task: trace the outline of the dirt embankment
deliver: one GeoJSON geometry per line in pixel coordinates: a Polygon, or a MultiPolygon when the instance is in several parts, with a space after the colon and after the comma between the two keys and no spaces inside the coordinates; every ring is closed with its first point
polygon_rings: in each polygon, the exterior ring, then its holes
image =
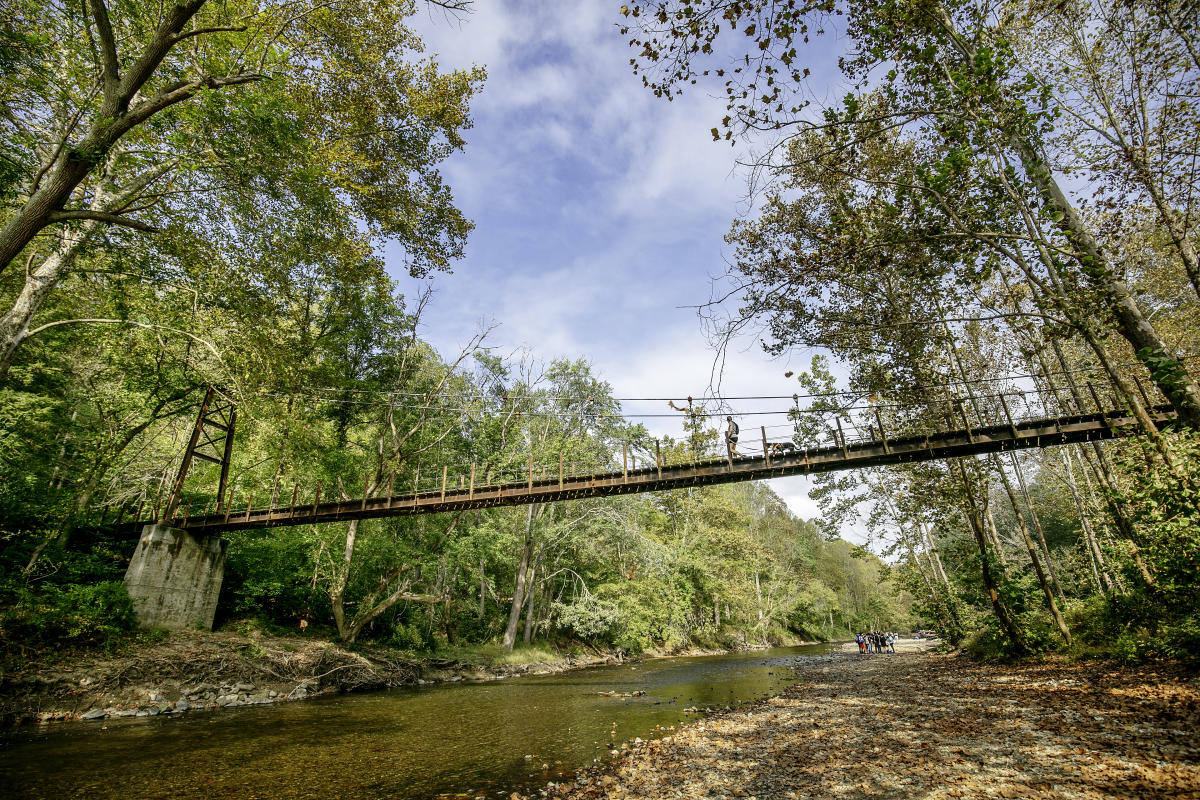
{"type": "Polygon", "coordinates": [[[116,656],[96,654],[67,659],[45,657],[6,665],[0,673],[0,719],[6,726],[31,721],[96,720],[112,717],[144,716],[298,700],[318,694],[376,689],[435,682],[496,679],[521,674],[541,674],[617,661],[616,657],[603,654],[566,658],[548,663],[477,665],[437,659],[416,660],[386,648],[360,647],[351,652],[329,641],[262,634],[178,632],[161,642],[139,644],[116,656]]]}
{"type": "Polygon", "coordinates": [[[910,641],[899,654],[860,656],[852,644],[842,656],[807,669],[801,682],[779,696],[700,721],[664,739],[627,745],[615,763],[582,773],[572,782],[548,786],[535,796],[581,800],[662,800],[666,798],[837,798],[841,800],[979,798],[1106,800],[1113,798],[1200,798],[1200,680],[1169,666],[1121,668],[1108,664],[983,665],[958,657],[916,652],[910,641]]]}

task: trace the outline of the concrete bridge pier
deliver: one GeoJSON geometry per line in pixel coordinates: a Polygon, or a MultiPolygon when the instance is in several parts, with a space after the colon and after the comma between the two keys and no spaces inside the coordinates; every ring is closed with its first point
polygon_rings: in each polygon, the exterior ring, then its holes
{"type": "Polygon", "coordinates": [[[185,530],[157,524],[144,525],[136,550],[126,572],[124,583],[131,598],[139,624],[144,627],[211,630],[223,577],[226,542],[217,536],[194,537],[185,530]]]}

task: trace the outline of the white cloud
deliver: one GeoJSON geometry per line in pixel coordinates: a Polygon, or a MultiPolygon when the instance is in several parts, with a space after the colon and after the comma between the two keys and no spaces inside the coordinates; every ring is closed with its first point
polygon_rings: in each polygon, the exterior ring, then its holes
{"type": "MultiPolygon", "coordinates": [[[[732,173],[735,151],[712,140],[709,130],[723,115],[722,101],[694,92],[671,103],[653,97],[629,68],[627,46],[615,29],[616,7],[588,0],[569,2],[479,2],[460,27],[436,15],[419,14],[414,23],[444,68],[486,64],[489,79],[471,111],[477,128],[467,132],[468,146],[443,168],[461,208],[478,223],[465,260],[434,283],[439,293],[426,318],[426,337],[443,353],[452,353],[489,319],[501,324],[490,339],[503,353],[525,345],[540,359],[587,357],[618,396],[703,396],[709,388],[714,356],[692,307],[709,299],[709,276],[723,273],[722,238],[745,192],[741,177],[732,173]]],[[[752,337],[733,350],[719,381],[726,395],[789,395],[798,385],[782,375],[796,364],[768,359],[752,337]]],[[[796,514],[809,519],[820,514],[807,495],[807,479],[799,477],[770,481],[796,514]]],[[[679,436],[678,423],[671,419],[645,419],[653,434],[679,436]]],[[[737,401],[737,412],[783,409],[781,401],[737,401]]],[[[756,432],[760,424],[785,424],[782,417],[745,417],[742,430],[756,432]]],[[[629,413],[669,412],[663,402],[625,404],[629,413]]],[[[415,283],[400,275],[403,290],[413,295],[415,283]]],[[[768,436],[785,438],[785,425],[768,436]]]]}

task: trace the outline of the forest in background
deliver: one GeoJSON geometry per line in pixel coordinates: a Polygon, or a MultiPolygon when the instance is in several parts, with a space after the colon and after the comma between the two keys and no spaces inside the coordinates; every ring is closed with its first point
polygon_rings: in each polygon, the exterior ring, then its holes
{"type": "MultiPolygon", "coordinates": [[[[765,487],[746,485],[452,515],[301,528],[232,537],[221,615],[290,626],[307,617],[350,642],[364,637],[422,650],[454,642],[572,641],[636,650],[695,642],[734,643],[931,622],[948,641],[987,655],[1022,655],[1060,649],[1133,658],[1200,654],[1200,440],[1196,365],[1200,277],[1195,215],[1200,60],[1194,5],[1187,2],[1024,4],[674,0],[622,8],[636,68],[662,97],[702,84],[729,99],[713,138],[769,146],[751,164],[763,202],[731,229],[733,301],[710,310],[727,335],[760,330],[770,352],[820,351],[796,387],[814,398],[796,419],[795,444],[813,446],[812,418],[840,419],[837,387],[879,407],[894,435],[935,427],[946,404],[990,402],[981,385],[1035,389],[1049,416],[1070,415],[1112,397],[1138,422],[1138,438],[870,470],[820,478],[821,526],[794,519],[765,487]],[[854,46],[836,66],[852,89],[837,106],[810,107],[806,45],[829,28],[854,46]],[[890,564],[830,536],[851,523],[869,529],[890,564]],[[1161,431],[1150,417],[1158,404],[1171,407],[1181,423],[1161,431]]],[[[95,0],[84,7],[17,2],[1,33],[5,221],[0,236],[0,524],[4,537],[4,643],[99,642],[131,623],[119,578],[131,547],[97,534],[103,517],[158,501],[171,480],[200,395],[214,385],[240,402],[233,502],[291,496],[355,497],[444,468],[519,471],[529,461],[611,466],[623,446],[646,458],[646,433],[623,422],[608,386],[582,361],[501,360],[488,352],[486,330],[455,355],[437,354],[419,336],[425,297],[399,299],[376,253],[383,242],[401,243],[413,276],[448,267],[470,232],[436,166],[459,146],[483,71],[440,73],[402,22],[414,3],[248,6],[190,1],[164,10],[133,4],[114,14],[95,0]]],[[[685,434],[664,449],[682,460],[719,451],[718,434],[682,411],[685,434]]],[[[200,473],[185,502],[205,508],[213,499],[200,473]]]]}
{"type": "MultiPolygon", "coordinates": [[[[192,1],[172,7],[16,3],[2,30],[5,227],[0,233],[0,569],[0,640],[6,650],[119,642],[134,622],[121,580],[135,541],[114,538],[104,523],[160,508],[177,470],[200,400],[211,385],[238,404],[228,504],[346,498],[437,480],[444,469],[459,482],[473,463],[483,478],[563,458],[575,472],[612,464],[624,446],[633,458],[647,458],[646,431],[623,423],[610,389],[585,361],[505,361],[489,352],[485,330],[455,354],[438,354],[421,337],[420,317],[430,297],[401,298],[377,253],[384,242],[401,244],[414,277],[445,269],[460,253],[471,224],[458,212],[436,166],[459,147],[484,70],[442,72],[403,23],[415,3],[245,4],[192,1]]],[[[908,598],[879,559],[794,517],[768,488],[749,485],[422,517],[311,526],[231,535],[217,624],[243,622],[296,631],[301,621],[348,642],[368,640],[418,651],[484,643],[551,642],[635,652],[695,645],[729,647],[909,625],[908,598]]],[[[696,415],[681,440],[660,442],[667,459],[714,453],[718,436],[696,415]]],[[[217,476],[198,462],[185,488],[182,509],[212,508],[217,476]]],[[[453,12],[469,4],[433,3],[453,12]]]]}
{"type": "MultiPolygon", "coordinates": [[[[230,533],[218,625],[247,622],[295,632],[300,620],[350,643],[362,639],[420,652],[480,644],[552,643],[634,653],[696,646],[727,648],[794,640],[848,636],[861,628],[910,628],[909,599],[877,557],[795,517],[767,486],[751,483],[559,503],[230,533]]],[[[481,480],[524,475],[531,457],[541,466],[562,454],[571,473],[609,469],[626,453],[643,460],[657,449],[666,464],[715,454],[720,436],[696,417],[685,438],[652,443],[642,428],[624,423],[608,388],[583,361],[508,365],[480,349],[447,363],[414,335],[415,316],[398,313],[394,337],[368,345],[374,361],[336,391],[295,395],[266,386],[240,400],[228,504],[305,504],[318,496],[351,499],[394,486],[438,486],[445,467],[452,485],[461,485],[473,468],[481,480]]],[[[113,539],[102,518],[160,507],[177,471],[205,383],[204,357],[183,343],[158,342],[162,367],[139,386],[104,362],[114,343],[104,330],[90,348],[61,350],[61,382],[39,385],[50,372],[48,363],[22,363],[30,382],[3,395],[39,412],[23,419],[66,418],[39,447],[6,452],[7,475],[0,510],[8,538],[3,556],[6,579],[5,641],[10,647],[65,639],[100,642],[130,621],[120,581],[135,541],[113,539]],[[164,395],[177,397],[166,413],[150,416],[164,395]]],[[[219,466],[206,464],[189,478],[180,508],[212,508],[219,466]]],[[[30,428],[6,425],[10,441],[37,441],[30,428]]],[[[386,327],[369,326],[363,336],[388,336],[386,327]]]]}

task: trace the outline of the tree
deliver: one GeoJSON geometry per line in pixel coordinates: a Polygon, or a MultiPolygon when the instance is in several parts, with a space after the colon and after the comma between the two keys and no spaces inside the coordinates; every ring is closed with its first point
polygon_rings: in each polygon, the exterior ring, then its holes
{"type": "MultiPolygon", "coordinates": [[[[1189,56],[1190,30],[1173,22],[1179,15],[1132,15],[1106,4],[993,8],[979,3],[909,5],[868,3],[695,0],[671,0],[623,8],[637,53],[633,64],[657,95],[672,97],[699,80],[722,78],[729,113],[723,121],[727,137],[771,133],[784,135],[759,163],[787,178],[820,161],[830,176],[816,185],[835,212],[850,203],[852,213],[828,217],[822,241],[834,244],[864,238],[877,247],[886,243],[929,248],[960,281],[989,258],[1012,260],[1052,296],[1074,325],[1116,331],[1182,418],[1200,423],[1200,388],[1173,346],[1162,336],[1140,303],[1117,256],[1120,237],[1108,237],[1104,214],[1087,213],[1071,201],[1059,163],[1096,175],[1092,189],[1128,176],[1107,171],[1103,160],[1075,164],[1069,142],[1056,138],[1059,115],[1076,99],[1022,60],[1041,45],[1030,35],[1030,22],[1119,34],[1135,22],[1138,52],[1150,52],[1162,40],[1174,45],[1150,73],[1135,75],[1138,87],[1150,80],[1155,96],[1172,95],[1189,56]],[[856,89],[837,107],[814,116],[802,92],[810,74],[805,46],[828,26],[843,29],[856,48],[837,64],[856,89]],[[885,165],[881,177],[863,153],[878,152],[877,143],[894,140],[916,151],[917,159],[885,165]],[[746,48],[733,44],[728,64],[715,65],[718,38],[727,30],[745,37],[746,48]],[[866,217],[855,208],[864,174],[874,213],[866,217]],[[961,257],[948,257],[943,248],[951,242],[968,248],[961,257]],[[881,239],[867,222],[880,224],[892,236],[881,239]],[[835,176],[843,176],[844,185],[830,192],[835,176]],[[805,157],[797,159],[796,142],[804,142],[805,157]],[[1150,40],[1140,33],[1147,26],[1156,26],[1150,40]]],[[[1192,174],[1173,156],[1160,158],[1154,150],[1159,169],[1170,170],[1171,201],[1190,203],[1195,190],[1192,174]]],[[[1153,106],[1168,130],[1191,111],[1173,102],[1153,106]]],[[[812,260],[812,249],[771,250],[785,272],[789,257],[812,260]]],[[[1176,247],[1186,273],[1188,245],[1176,247]]],[[[1127,75],[1141,63],[1114,65],[1127,75]]],[[[1170,229],[1171,214],[1160,211],[1159,218],[1170,229]]]]}
{"type": "Polygon", "coordinates": [[[257,5],[185,0],[168,7],[123,3],[112,13],[103,0],[83,4],[19,3],[3,22],[11,65],[0,87],[0,176],[7,205],[0,227],[0,293],[8,300],[0,321],[0,377],[6,374],[37,313],[82,257],[95,249],[137,245],[179,252],[190,242],[207,240],[236,260],[271,254],[284,227],[269,224],[296,214],[335,232],[333,239],[400,242],[414,276],[445,268],[459,255],[470,225],[454,207],[435,165],[463,143],[461,132],[469,126],[466,103],[482,78],[482,70],[442,74],[432,62],[415,61],[422,43],[402,22],[416,8],[411,0],[257,5]]]}

